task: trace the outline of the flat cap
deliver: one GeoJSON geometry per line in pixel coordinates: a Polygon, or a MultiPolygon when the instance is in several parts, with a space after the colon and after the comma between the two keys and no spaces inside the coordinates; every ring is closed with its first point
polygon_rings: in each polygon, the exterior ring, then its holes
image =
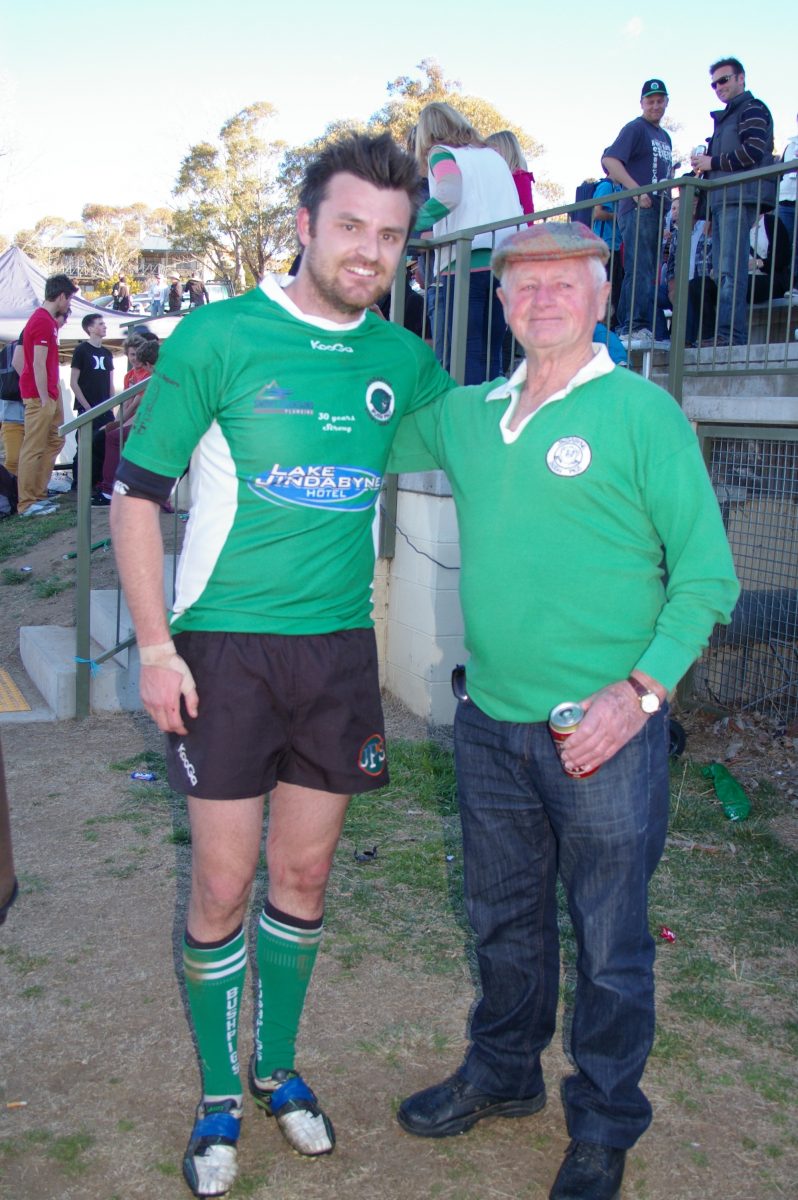
{"type": "Polygon", "coordinates": [[[516,261],[549,261],[570,258],[597,256],[605,264],[609,257],[609,246],[582,222],[537,222],[515,233],[500,245],[493,253],[491,264],[494,273],[499,277],[507,264],[516,261]]]}

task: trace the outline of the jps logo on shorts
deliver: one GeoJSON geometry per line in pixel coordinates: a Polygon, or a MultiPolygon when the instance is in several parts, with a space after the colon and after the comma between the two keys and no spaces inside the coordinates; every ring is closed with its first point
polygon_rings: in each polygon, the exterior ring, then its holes
{"type": "Polygon", "coordinates": [[[358,767],[365,774],[371,777],[377,777],[384,771],[386,758],[384,738],[378,734],[373,734],[362,746],[359,753],[358,767]]]}

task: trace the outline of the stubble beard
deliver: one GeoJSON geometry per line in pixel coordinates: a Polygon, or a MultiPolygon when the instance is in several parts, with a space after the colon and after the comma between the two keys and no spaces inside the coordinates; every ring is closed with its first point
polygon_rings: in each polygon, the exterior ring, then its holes
{"type": "Polygon", "coordinates": [[[312,256],[306,247],[304,267],[313,286],[320,298],[329,309],[341,315],[354,318],[380,299],[386,289],[379,284],[376,276],[369,295],[364,301],[355,303],[347,298],[333,278],[327,277],[317,269],[312,256]]]}

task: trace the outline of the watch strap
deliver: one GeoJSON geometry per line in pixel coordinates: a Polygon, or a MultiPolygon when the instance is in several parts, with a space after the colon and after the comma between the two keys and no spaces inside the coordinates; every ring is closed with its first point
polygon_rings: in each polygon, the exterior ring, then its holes
{"type": "Polygon", "coordinates": [[[642,709],[648,714],[658,711],[662,704],[658,695],[651,689],[645,686],[641,681],[630,675],[627,679],[627,681],[635,692],[642,709]],[[648,705],[643,702],[650,698],[648,705]]]}

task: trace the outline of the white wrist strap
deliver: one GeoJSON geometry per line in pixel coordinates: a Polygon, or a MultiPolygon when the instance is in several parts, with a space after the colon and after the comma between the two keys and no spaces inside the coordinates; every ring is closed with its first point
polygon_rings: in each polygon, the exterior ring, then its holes
{"type": "Polygon", "coordinates": [[[161,644],[139,647],[139,655],[142,666],[163,668],[178,672],[181,676],[181,693],[186,694],[195,689],[195,682],[188,666],[178,654],[172,640],[161,644]]]}

